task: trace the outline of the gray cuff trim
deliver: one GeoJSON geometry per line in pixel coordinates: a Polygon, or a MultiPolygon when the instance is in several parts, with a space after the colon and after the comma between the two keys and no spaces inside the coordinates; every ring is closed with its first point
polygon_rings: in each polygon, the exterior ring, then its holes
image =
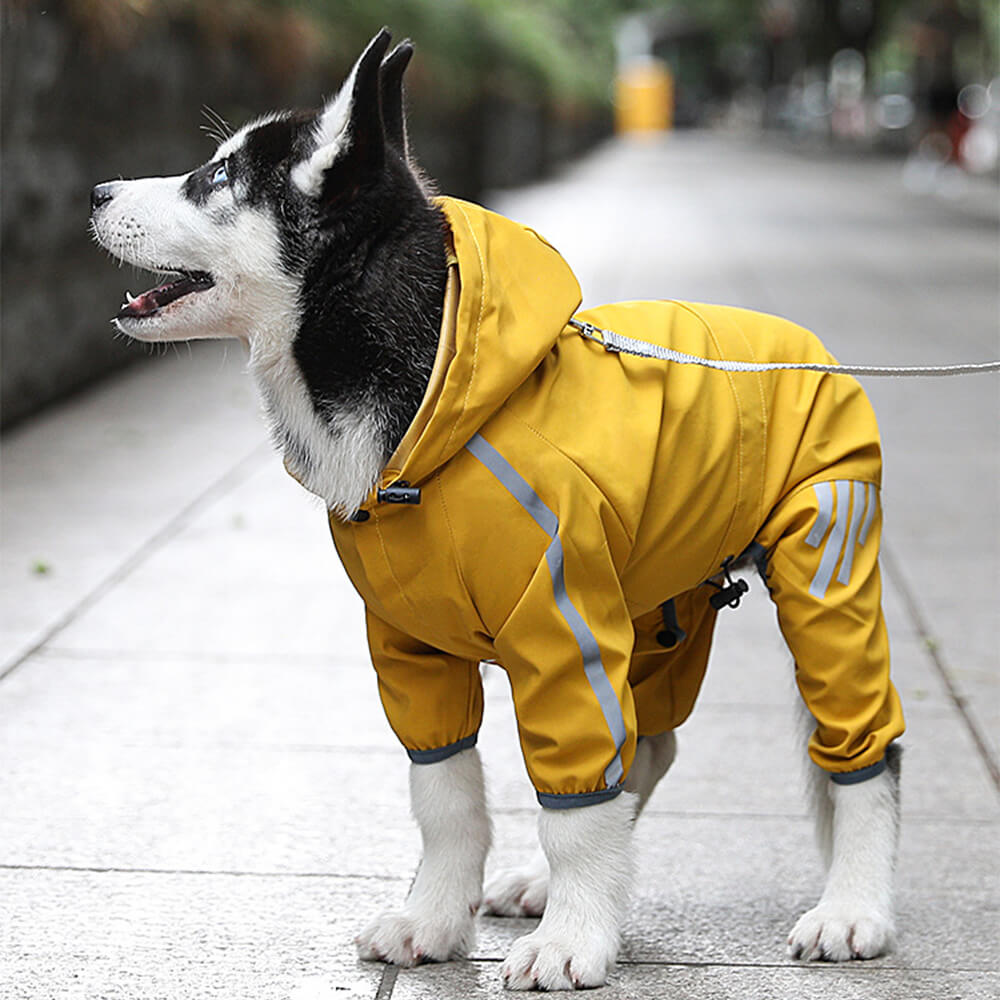
{"type": "Polygon", "coordinates": [[[407,754],[412,762],[418,764],[430,764],[439,762],[476,745],[478,736],[478,731],[456,742],[441,747],[425,750],[415,750],[407,749],[407,754]]]}
{"type": "Polygon", "coordinates": [[[585,793],[575,793],[557,794],[536,792],[537,799],[544,808],[557,809],[568,809],[588,806],[612,799],[618,795],[623,789],[623,784],[618,784],[608,788],[585,793]]]}
{"type": "Polygon", "coordinates": [[[885,770],[886,766],[885,758],[873,764],[854,771],[839,773],[830,772],[830,777],[833,782],[842,785],[847,785],[861,783],[877,776],[885,770]]]}

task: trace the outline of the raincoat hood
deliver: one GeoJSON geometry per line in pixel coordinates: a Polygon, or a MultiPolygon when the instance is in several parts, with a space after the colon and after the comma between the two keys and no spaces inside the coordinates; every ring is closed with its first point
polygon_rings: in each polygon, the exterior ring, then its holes
{"type": "Polygon", "coordinates": [[[458,275],[451,269],[441,340],[430,385],[413,424],[387,465],[380,486],[401,480],[417,485],[454,456],[523,382],[549,352],[582,300],[579,283],[563,257],[535,231],[472,203],[445,197],[436,200],[450,226],[458,275]]]}

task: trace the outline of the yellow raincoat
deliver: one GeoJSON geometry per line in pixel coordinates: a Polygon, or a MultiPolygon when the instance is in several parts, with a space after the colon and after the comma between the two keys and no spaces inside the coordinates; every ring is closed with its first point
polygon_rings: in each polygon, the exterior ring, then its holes
{"type": "MultiPolygon", "coordinates": [[[[388,720],[415,762],[433,762],[474,744],[483,709],[479,661],[496,659],[509,675],[526,765],[543,806],[581,806],[616,795],[633,759],[636,738],[678,726],[691,711],[705,668],[715,615],[706,581],[752,544],[767,557],[767,580],[793,654],[800,688],[818,724],[809,748],[814,761],[844,781],[861,780],[879,771],[886,745],[903,729],[899,700],[888,677],[888,646],[881,614],[878,567],[880,449],[874,415],[853,378],[804,372],[733,374],[610,353],[566,325],[581,302],[578,282],[558,253],[533,231],[469,203],[441,198],[454,242],[440,343],[432,377],[420,410],[382,476],[382,482],[351,521],[329,518],[335,545],[365,604],[370,647],[388,720]],[[676,615],[675,645],[664,632],[664,615],[676,615]]],[[[833,360],[814,336],[785,320],[731,308],[658,300],[601,306],[578,317],[622,334],[708,357],[749,360],[833,360]]]]}

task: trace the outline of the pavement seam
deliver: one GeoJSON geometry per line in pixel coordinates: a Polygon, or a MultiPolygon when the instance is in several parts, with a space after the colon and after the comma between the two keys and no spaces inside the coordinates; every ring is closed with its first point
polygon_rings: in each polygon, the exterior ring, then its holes
{"type": "Polygon", "coordinates": [[[387,1000],[391,997],[399,971],[399,966],[387,965],[383,971],[379,986],[376,994],[374,1000],[387,1000]]]}
{"type": "Polygon", "coordinates": [[[908,614],[925,650],[945,688],[950,700],[959,713],[996,790],[1000,794],[1000,765],[995,759],[985,738],[976,721],[968,710],[967,700],[958,689],[952,678],[938,641],[933,637],[927,620],[907,579],[902,570],[899,562],[889,547],[883,542],[881,555],[888,576],[899,591],[908,614]]]}
{"type": "Polygon", "coordinates": [[[302,879],[340,879],[406,883],[410,880],[401,876],[335,872],[255,871],[216,869],[153,868],[92,865],[55,865],[0,863],[0,872],[29,871],[61,872],[87,874],[197,876],[229,877],[275,879],[279,878],[302,879]]]}
{"type": "Polygon", "coordinates": [[[841,971],[851,970],[850,975],[876,975],[886,972],[924,972],[929,973],[956,972],[989,975],[990,969],[958,968],[950,966],[920,966],[884,964],[871,964],[871,960],[864,960],[864,964],[854,963],[832,963],[828,961],[813,961],[808,963],[788,962],[743,962],[703,961],[695,960],[619,959],[616,965],[626,967],[681,968],[705,968],[770,969],[796,971],[819,975],[829,974],[830,970],[841,971]]]}
{"type": "MultiPolygon", "coordinates": [[[[953,973],[988,976],[992,973],[991,969],[944,966],[928,966],[888,964],[878,960],[867,960],[863,962],[833,963],[826,961],[813,961],[808,963],[790,962],[715,961],[703,960],[632,959],[619,959],[615,962],[616,968],[737,969],[755,969],[784,970],[815,975],[826,975],[838,971],[859,976],[875,976],[887,972],[953,973]]],[[[498,964],[504,961],[503,957],[485,956],[474,956],[463,960],[469,963],[498,964]]],[[[422,967],[437,967],[437,964],[428,963],[422,967]]]]}
{"type": "Polygon", "coordinates": [[[101,580],[66,612],[44,631],[41,637],[0,672],[0,682],[5,680],[125,579],[177,534],[192,516],[246,480],[266,455],[273,451],[269,442],[256,446],[242,459],[200,493],[101,580]]]}

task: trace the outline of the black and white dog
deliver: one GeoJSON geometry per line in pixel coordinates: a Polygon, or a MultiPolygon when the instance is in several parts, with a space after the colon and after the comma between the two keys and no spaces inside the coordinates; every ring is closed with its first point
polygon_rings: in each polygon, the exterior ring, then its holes
{"type": "MultiPolygon", "coordinates": [[[[150,342],[233,336],[249,346],[249,368],[262,394],[277,445],[300,480],[337,515],[347,518],[365,500],[420,407],[435,360],[447,274],[442,218],[408,153],[401,80],[413,48],[405,42],[387,55],[388,33],[374,38],[335,97],[319,113],[270,113],[224,140],[209,162],[186,175],[101,183],[92,192],[92,229],[97,241],[117,258],[165,276],[162,285],[126,300],[114,322],[120,331],[150,342]]],[[[581,809],[543,810],[539,828],[543,851],[520,872],[501,875],[487,888],[485,910],[499,915],[544,915],[537,929],[515,943],[502,971],[508,988],[564,989],[602,985],[615,960],[632,878],[630,839],[634,817],[674,759],[674,736],[667,733],[641,741],[621,796],[581,809]]],[[[479,757],[473,747],[439,762],[411,765],[411,803],[425,843],[422,863],[402,909],[376,918],[358,937],[360,956],[405,965],[460,956],[471,946],[490,835],[479,757]]],[[[828,882],[819,904],[799,919],[788,940],[792,957],[840,960],[881,954],[893,935],[892,882],[898,826],[897,768],[891,766],[877,777],[859,784],[832,784],[815,768],[818,835],[828,863],[828,882]]]]}

